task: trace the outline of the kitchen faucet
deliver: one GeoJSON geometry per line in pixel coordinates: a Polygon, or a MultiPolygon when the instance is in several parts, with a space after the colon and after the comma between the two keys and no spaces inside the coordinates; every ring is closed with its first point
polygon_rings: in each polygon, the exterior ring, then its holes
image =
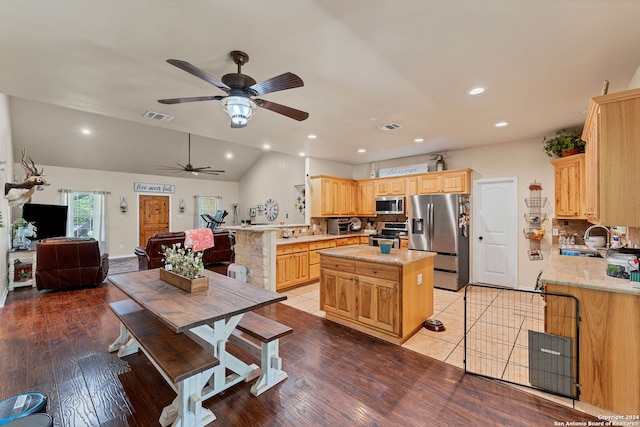
{"type": "Polygon", "coordinates": [[[610,232],[608,228],[604,226],[600,225],[593,225],[589,227],[588,227],[583,237],[583,241],[589,238],[590,231],[595,228],[601,228],[605,230],[606,232],[606,243],[605,247],[609,249],[610,232]]]}

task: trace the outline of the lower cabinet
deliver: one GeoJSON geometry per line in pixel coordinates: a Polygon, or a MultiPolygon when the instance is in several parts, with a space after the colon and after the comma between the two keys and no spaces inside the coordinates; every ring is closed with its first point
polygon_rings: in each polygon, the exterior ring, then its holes
{"type": "Polygon", "coordinates": [[[308,243],[280,245],[276,247],[276,289],[277,291],[309,281],[309,262],[308,243]]]}
{"type": "Polygon", "coordinates": [[[311,242],[309,244],[309,281],[318,280],[320,276],[320,258],[317,252],[317,250],[329,248],[336,246],[336,242],[335,238],[330,240],[326,240],[311,242]]]}
{"type": "Polygon", "coordinates": [[[329,256],[322,254],[320,262],[320,309],[326,311],[326,318],[396,344],[401,344],[423,326],[423,322],[433,313],[433,259],[429,258],[419,267],[414,265],[409,267],[329,256]],[[418,274],[424,279],[419,286],[415,280],[418,274]]]}

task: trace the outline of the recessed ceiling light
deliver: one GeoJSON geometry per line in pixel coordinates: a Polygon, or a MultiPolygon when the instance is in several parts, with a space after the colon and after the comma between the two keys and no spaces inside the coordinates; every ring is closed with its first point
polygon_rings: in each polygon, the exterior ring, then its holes
{"type": "Polygon", "coordinates": [[[424,138],[418,137],[420,138],[416,138],[413,140],[415,143],[419,143],[424,142],[424,138]]]}
{"type": "Polygon", "coordinates": [[[510,123],[507,121],[500,121],[494,124],[495,127],[504,127],[508,125],[510,123]]]}
{"type": "Polygon", "coordinates": [[[357,152],[360,153],[365,153],[366,151],[366,149],[362,148],[360,149],[358,149],[357,152]]]}
{"type": "Polygon", "coordinates": [[[306,137],[309,139],[316,139],[317,137],[318,136],[314,134],[310,134],[306,137]]]}
{"type": "Polygon", "coordinates": [[[82,134],[87,135],[91,134],[92,133],[91,129],[87,128],[84,128],[81,130],[82,134]]]}
{"type": "Polygon", "coordinates": [[[485,90],[485,88],[481,87],[477,87],[470,89],[468,92],[469,95],[477,95],[483,93],[485,90]]]}
{"type": "Polygon", "coordinates": [[[299,156],[304,157],[305,155],[305,153],[303,152],[299,152],[299,156]]]}
{"type": "Polygon", "coordinates": [[[265,150],[270,150],[271,148],[270,144],[263,144],[262,148],[265,150]]]}
{"type": "Polygon", "coordinates": [[[577,113],[577,114],[582,115],[587,114],[588,110],[582,110],[577,113]]]}
{"type": "Polygon", "coordinates": [[[233,158],[233,154],[231,152],[227,152],[229,153],[226,153],[225,157],[228,159],[229,159],[233,158]]]}

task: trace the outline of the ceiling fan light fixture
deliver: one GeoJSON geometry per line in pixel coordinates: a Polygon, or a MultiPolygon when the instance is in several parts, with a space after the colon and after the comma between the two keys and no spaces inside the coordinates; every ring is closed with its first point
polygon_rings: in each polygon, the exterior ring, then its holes
{"type": "Polygon", "coordinates": [[[239,127],[244,127],[253,115],[255,110],[257,107],[256,103],[249,98],[241,96],[228,96],[222,100],[223,107],[224,109],[230,117],[233,124],[239,127]]]}

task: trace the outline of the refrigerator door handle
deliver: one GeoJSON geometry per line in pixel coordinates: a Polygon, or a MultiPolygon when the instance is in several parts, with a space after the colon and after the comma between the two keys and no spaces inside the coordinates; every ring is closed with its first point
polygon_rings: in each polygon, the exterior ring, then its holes
{"type": "Polygon", "coordinates": [[[428,239],[429,243],[428,244],[429,250],[432,250],[433,244],[433,239],[435,230],[434,229],[434,206],[431,202],[428,207],[428,219],[429,235],[428,239]]]}

